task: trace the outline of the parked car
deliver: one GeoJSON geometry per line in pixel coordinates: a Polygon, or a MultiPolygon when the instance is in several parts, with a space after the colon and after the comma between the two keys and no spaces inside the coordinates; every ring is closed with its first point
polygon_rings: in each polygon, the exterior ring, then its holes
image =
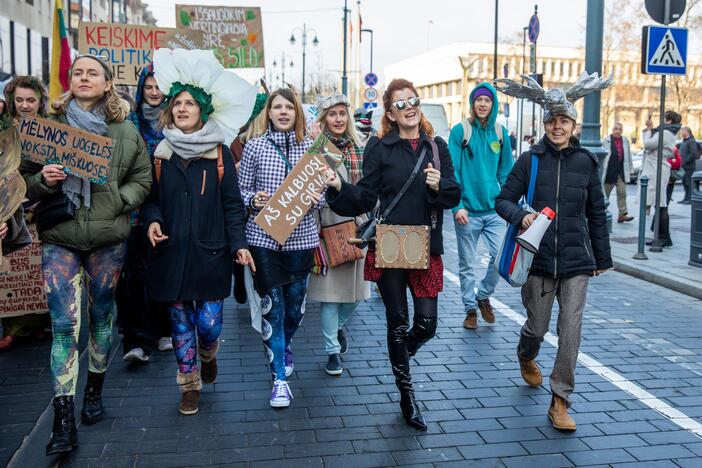
{"type": "MultiPolygon", "coordinates": [[[[422,102],[421,107],[422,111],[431,124],[434,129],[436,136],[439,136],[447,142],[449,137],[450,129],[448,125],[448,120],[443,105],[436,103],[426,103],[422,102]]],[[[376,129],[380,129],[380,124],[382,117],[382,108],[375,108],[372,117],[372,126],[376,129]]]]}
{"type": "Polygon", "coordinates": [[[630,176],[630,184],[636,184],[638,180],[640,174],[642,170],[644,154],[643,150],[642,150],[632,155],[632,166],[630,176]]]}

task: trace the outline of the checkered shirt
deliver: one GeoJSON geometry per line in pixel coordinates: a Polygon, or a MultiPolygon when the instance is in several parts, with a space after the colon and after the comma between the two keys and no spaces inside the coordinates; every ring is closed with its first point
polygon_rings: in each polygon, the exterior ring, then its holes
{"type": "Polygon", "coordinates": [[[287,158],[293,167],[314,142],[308,138],[297,144],[294,132],[282,133],[268,130],[263,136],[248,141],[244,148],[238,176],[240,190],[243,201],[247,207],[252,208],[252,213],[248,219],[246,227],[246,235],[249,245],[276,250],[288,251],[312,249],[319,245],[319,238],[316,220],[317,215],[315,211],[325,204],[325,198],[316,206],[308,212],[283,245],[279,244],[254,222],[254,218],[261,211],[252,207],[252,199],[256,192],[263,191],[271,195],[276,191],[283,182],[288,172],[285,164],[270,140],[274,141],[285,155],[288,147],[287,158]]]}

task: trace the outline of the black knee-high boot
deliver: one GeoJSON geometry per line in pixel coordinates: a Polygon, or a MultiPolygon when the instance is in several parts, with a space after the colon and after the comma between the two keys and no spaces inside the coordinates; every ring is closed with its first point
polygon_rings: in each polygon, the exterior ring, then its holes
{"type": "Polygon", "coordinates": [[[415,316],[415,318],[412,329],[409,331],[407,341],[407,348],[410,357],[413,357],[421,347],[434,337],[437,325],[437,318],[429,316],[415,316]]]}
{"type": "Polygon", "coordinates": [[[87,425],[94,424],[100,421],[104,414],[104,409],[101,396],[105,373],[99,373],[89,372],[84,394],[83,407],[81,413],[81,422],[87,425]]]}
{"type": "Polygon", "coordinates": [[[408,325],[405,323],[393,326],[388,322],[388,350],[392,368],[396,381],[397,387],[400,393],[400,405],[403,416],[408,425],[416,429],[423,431],[427,429],[426,423],[419,409],[415,396],[411,380],[408,348],[407,345],[408,325]]]}
{"type": "Polygon", "coordinates": [[[70,452],[73,448],[78,446],[77,431],[75,423],[74,410],[74,400],[73,396],[61,396],[53,398],[54,415],[52,431],[50,440],[46,447],[46,455],[52,455],[61,453],[70,452]]]}

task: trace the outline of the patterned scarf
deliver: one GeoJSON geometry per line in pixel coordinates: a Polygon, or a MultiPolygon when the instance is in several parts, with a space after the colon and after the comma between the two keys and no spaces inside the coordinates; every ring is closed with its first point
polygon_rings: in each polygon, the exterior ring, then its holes
{"type": "Polygon", "coordinates": [[[347,170],[350,181],[353,185],[356,185],[363,175],[362,167],[363,161],[363,148],[359,146],[352,140],[346,137],[338,138],[325,128],[324,133],[335,146],[342,152],[343,158],[343,162],[347,170]]]}

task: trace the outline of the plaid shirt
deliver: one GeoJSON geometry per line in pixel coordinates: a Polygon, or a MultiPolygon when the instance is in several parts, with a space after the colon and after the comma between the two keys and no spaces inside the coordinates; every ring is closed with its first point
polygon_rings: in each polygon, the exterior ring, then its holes
{"type": "Polygon", "coordinates": [[[319,246],[319,239],[314,209],[318,209],[325,204],[325,198],[316,206],[308,212],[283,245],[279,244],[253,221],[260,210],[253,208],[252,199],[256,192],[263,191],[271,195],[276,191],[283,182],[289,171],[281,156],[271,142],[271,139],[286,156],[290,164],[294,166],[314,142],[308,138],[297,144],[294,132],[283,133],[268,131],[260,137],[248,141],[244,148],[238,176],[240,190],[243,201],[247,207],[252,208],[252,214],[248,219],[246,227],[246,235],[249,245],[276,250],[290,251],[311,249],[319,246]]]}

